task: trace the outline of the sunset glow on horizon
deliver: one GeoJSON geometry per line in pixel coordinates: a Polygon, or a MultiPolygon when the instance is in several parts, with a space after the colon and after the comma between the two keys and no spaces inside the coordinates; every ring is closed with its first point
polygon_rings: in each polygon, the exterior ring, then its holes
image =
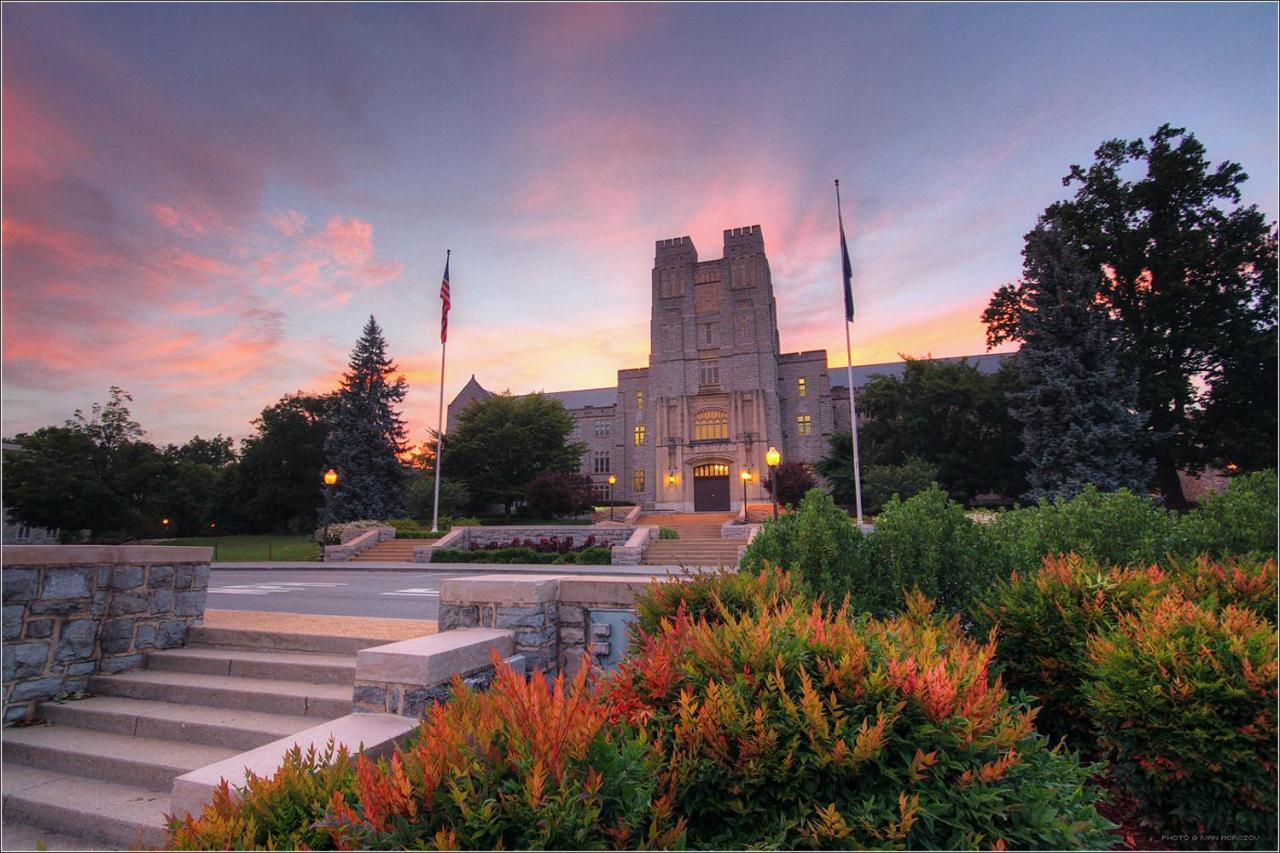
{"type": "Polygon", "coordinates": [[[1275,5],[532,6],[360,5],[17,5],[3,7],[3,435],[60,423],[120,385],[133,395],[132,413],[157,443],[252,432],[251,420],[285,393],[335,388],[366,317],[374,314],[410,387],[404,410],[415,445],[435,426],[440,364],[438,291],[447,248],[452,250],[447,400],[474,374],[487,389],[521,392],[614,386],[618,369],[646,366],[654,240],[690,234],[702,260],[721,257],[723,229],[760,224],[770,259],[783,352],[827,348],[832,367],[845,361],[833,178],[840,178],[854,271],[856,364],[985,352],[981,313],[994,289],[1020,275],[1022,238],[1046,206],[1070,193],[1060,179],[1106,139],[1145,137],[1166,121],[1195,132],[1213,161],[1237,160],[1250,176],[1243,201],[1277,219],[1275,5]]]}

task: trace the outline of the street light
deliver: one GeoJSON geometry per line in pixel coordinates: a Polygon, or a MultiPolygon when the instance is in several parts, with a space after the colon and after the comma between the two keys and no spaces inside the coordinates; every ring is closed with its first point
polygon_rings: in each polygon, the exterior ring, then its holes
{"type": "Polygon", "coordinates": [[[775,521],[778,519],[777,470],[781,457],[779,452],[776,447],[770,446],[765,455],[766,463],[770,470],[771,484],[771,490],[773,501],[773,517],[775,521]]]}
{"type": "Polygon", "coordinates": [[[325,517],[324,532],[322,548],[322,561],[323,559],[323,549],[327,546],[328,542],[329,530],[331,522],[331,500],[332,488],[338,481],[339,477],[338,473],[333,467],[324,472],[322,477],[325,488],[325,517]]]}
{"type": "Polygon", "coordinates": [[[752,472],[744,468],[740,473],[740,477],[742,481],[743,489],[743,502],[744,520],[746,515],[747,495],[747,483],[752,480],[752,472]]]}
{"type": "Polygon", "coordinates": [[[614,521],[613,491],[613,487],[616,483],[617,479],[615,475],[610,474],[607,481],[609,485],[608,495],[610,507],[610,521],[614,521]]]}

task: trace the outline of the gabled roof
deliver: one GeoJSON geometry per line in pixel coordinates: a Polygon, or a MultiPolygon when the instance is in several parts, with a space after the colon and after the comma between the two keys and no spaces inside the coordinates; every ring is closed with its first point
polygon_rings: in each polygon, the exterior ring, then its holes
{"type": "Polygon", "coordinates": [[[544,392],[547,397],[559,400],[569,409],[576,409],[588,407],[604,407],[616,405],[617,387],[612,387],[553,392],[544,392]]]}
{"type": "MultiPolygon", "coordinates": [[[[897,378],[904,376],[906,361],[852,366],[854,387],[860,388],[868,384],[872,376],[881,375],[897,378]]],[[[1002,361],[1012,353],[990,353],[977,355],[931,359],[924,359],[949,364],[956,364],[965,359],[970,365],[975,365],[980,373],[991,374],[998,371],[1002,361]]],[[[848,386],[848,368],[831,366],[828,369],[829,387],[834,388],[844,388],[848,386]]]]}

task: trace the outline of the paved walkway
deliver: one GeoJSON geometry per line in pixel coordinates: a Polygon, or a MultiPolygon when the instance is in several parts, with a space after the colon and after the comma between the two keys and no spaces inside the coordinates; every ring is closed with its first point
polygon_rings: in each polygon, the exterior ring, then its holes
{"type": "Polygon", "coordinates": [[[428,572],[442,572],[452,574],[477,573],[481,574],[510,573],[611,575],[662,575],[664,568],[678,570],[679,566],[632,565],[515,564],[386,562],[374,563],[330,562],[256,562],[213,562],[213,570],[310,570],[428,572]]]}
{"type": "Polygon", "coordinates": [[[354,617],[240,610],[206,609],[203,623],[205,627],[269,631],[283,633],[314,634],[385,639],[389,642],[437,633],[437,623],[433,620],[416,620],[373,617],[354,617]]]}

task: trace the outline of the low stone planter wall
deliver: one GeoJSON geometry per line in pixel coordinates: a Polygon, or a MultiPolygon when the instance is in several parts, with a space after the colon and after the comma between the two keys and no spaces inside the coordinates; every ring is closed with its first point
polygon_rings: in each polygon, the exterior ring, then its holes
{"type": "Polygon", "coordinates": [[[742,540],[748,539],[752,535],[752,531],[760,526],[730,520],[721,525],[721,539],[742,540]]]}
{"type": "MultiPolygon", "coordinates": [[[[621,610],[634,615],[635,597],[654,580],[650,578],[589,575],[483,575],[445,580],[441,587],[438,623],[441,632],[474,627],[508,628],[514,632],[515,651],[526,658],[530,671],[540,670],[549,678],[561,672],[571,677],[580,667],[589,645],[596,663],[616,661],[628,640],[614,625],[621,610]]],[[[680,582],[676,576],[657,582],[680,582]]]]}
{"type": "Polygon", "coordinates": [[[473,543],[482,546],[496,543],[505,544],[513,540],[555,538],[563,540],[567,536],[572,537],[575,549],[583,547],[589,537],[594,537],[594,544],[603,548],[626,543],[637,529],[630,526],[608,525],[567,525],[563,526],[471,526],[454,528],[446,535],[433,543],[416,547],[414,553],[414,562],[431,562],[433,552],[440,549],[453,549],[468,550],[473,543]]]}
{"type": "Polygon", "coordinates": [[[634,532],[624,543],[613,545],[611,549],[611,565],[639,565],[642,561],[644,550],[650,542],[657,538],[659,533],[659,527],[646,526],[635,528],[634,532]]]}
{"type": "Polygon", "coordinates": [[[92,675],[140,668],[146,650],[183,646],[189,627],[204,616],[212,549],[207,547],[131,546],[3,546],[3,702],[5,723],[31,716],[38,702],[83,689],[92,675]]]}
{"type": "Polygon", "coordinates": [[[395,538],[395,529],[391,527],[379,527],[377,528],[347,528],[342,530],[341,537],[342,544],[324,546],[324,562],[345,562],[383,541],[395,538]]]}

